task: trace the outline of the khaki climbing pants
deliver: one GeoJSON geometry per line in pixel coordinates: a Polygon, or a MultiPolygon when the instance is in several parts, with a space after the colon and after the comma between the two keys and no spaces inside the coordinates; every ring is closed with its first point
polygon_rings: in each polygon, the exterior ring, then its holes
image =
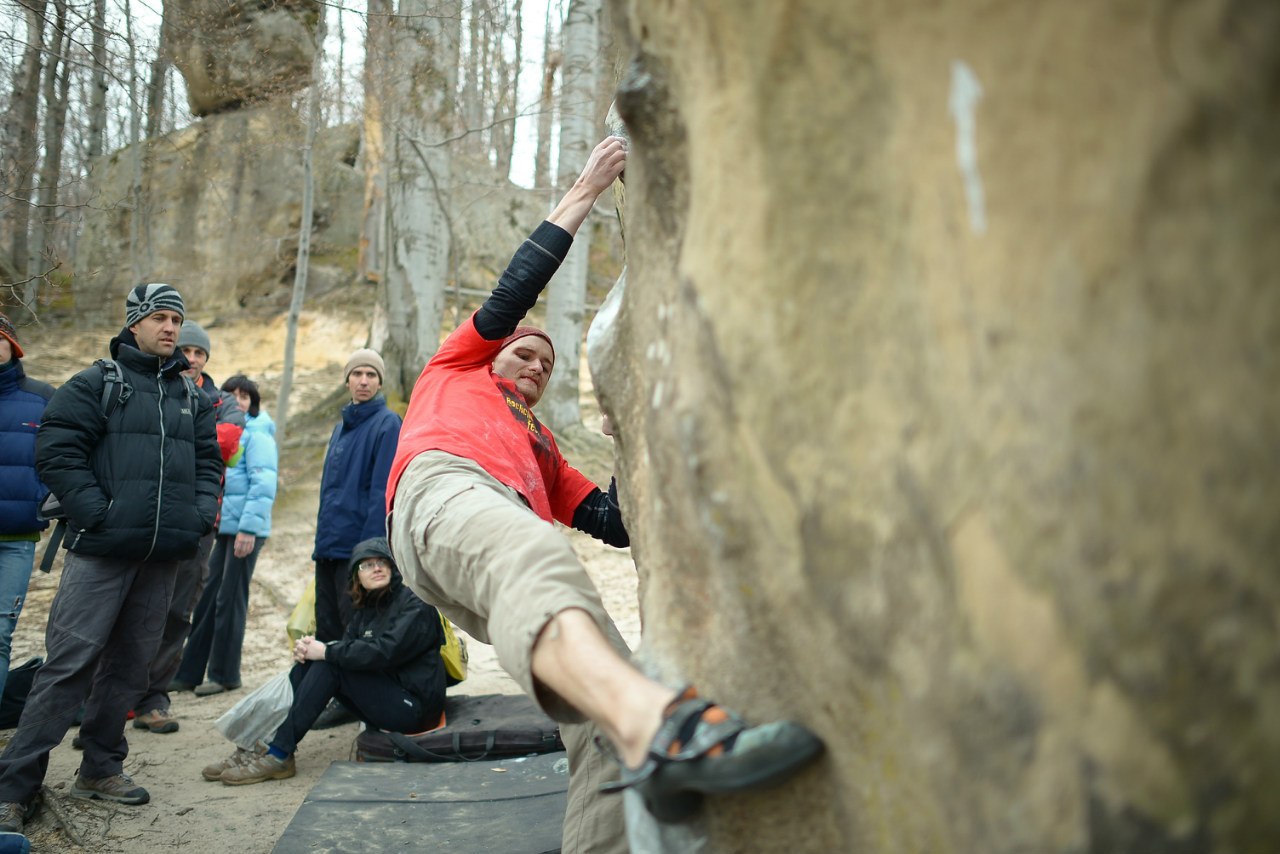
{"type": "Polygon", "coordinates": [[[393,554],[405,581],[413,591],[473,637],[494,646],[501,666],[546,713],[560,722],[570,764],[568,800],[562,845],[565,852],[626,852],[622,797],[598,793],[600,784],[618,778],[618,767],[591,744],[597,728],[558,696],[535,683],[530,666],[534,644],[549,620],[562,611],[575,608],[588,612],[618,652],[628,658],[630,652],[604,608],[600,596],[565,537],[531,511],[514,491],[497,481],[473,461],[438,451],[428,451],[413,459],[398,483],[389,530],[393,554]]]}

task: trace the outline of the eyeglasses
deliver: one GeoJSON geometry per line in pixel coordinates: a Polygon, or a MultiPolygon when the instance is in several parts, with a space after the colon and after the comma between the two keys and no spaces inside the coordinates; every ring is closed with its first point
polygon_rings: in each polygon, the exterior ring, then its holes
{"type": "Polygon", "coordinates": [[[357,565],[359,571],[371,571],[378,568],[386,569],[390,569],[390,563],[386,559],[380,558],[373,558],[360,561],[357,565]]]}

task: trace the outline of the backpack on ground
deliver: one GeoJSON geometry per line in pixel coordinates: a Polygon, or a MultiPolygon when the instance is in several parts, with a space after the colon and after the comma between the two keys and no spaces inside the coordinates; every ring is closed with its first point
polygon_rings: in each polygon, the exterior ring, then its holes
{"type": "Polygon", "coordinates": [[[449,696],[445,702],[445,725],[429,732],[411,735],[372,730],[361,731],[356,742],[356,760],[364,762],[471,762],[562,751],[564,747],[558,725],[548,717],[525,695],[488,694],[476,696],[449,696]]]}
{"type": "Polygon", "coordinates": [[[458,637],[451,622],[441,612],[440,617],[442,628],[443,642],[439,651],[446,670],[446,686],[451,687],[456,685],[466,679],[469,657],[465,642],[462,638],[458,637]]]}
{"type": "Polygon", "coordinates": [[[17,726],[36,675],[45,662],[42,657],[33,657],[23,664],[9,670],[0,700],[0,728],[11,728],[17,726]]]}

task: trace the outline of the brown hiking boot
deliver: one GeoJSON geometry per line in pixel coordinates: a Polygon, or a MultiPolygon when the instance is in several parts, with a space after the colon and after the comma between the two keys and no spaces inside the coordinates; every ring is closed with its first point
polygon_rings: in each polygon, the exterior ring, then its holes
{"type": "Polygon", "coordinates": [[[36,806],[34,798],[30,804],[7,802],[0,803],[0,832],[23,833],[25,825],[34,814],[36,806]]]}
{"type": "Polygon", "coordinates": [[[92,779],[78,775],[71,789],[72,796],[90,799],[101,799],[129,805],[140,805],[149,802],[149,794],[146,789],[138,785],[127,775],[121,773],[109,777],[92,779]]]}
{"type": "Polygon", "coordinates": [[[274,757],[268,753],[252,757],[249,761],[223,771],[220,779],[224,785],[242,785],[259,783],[269,779],[287,779],[296,775],[295,761],[293,755],[282,760],[274,757]]]}
{"type": "Polygon", "coordinates": [[[135,717],[133,723],[134,728],[150,730],[150,732],[164,734],[179,731],[179,723],[167,709],[156,709],[135,717]]]}
{"type": "Polygon", "coordinates": [[[220,782],[223,772],[229,769],[240,766],[252,761],[257,756],[261,755],[266,751],[248,751],[238,747],[232,755],[218,762],[205,766],[202,770],[201,774],[204,779],[211,782],[220,782]]]}

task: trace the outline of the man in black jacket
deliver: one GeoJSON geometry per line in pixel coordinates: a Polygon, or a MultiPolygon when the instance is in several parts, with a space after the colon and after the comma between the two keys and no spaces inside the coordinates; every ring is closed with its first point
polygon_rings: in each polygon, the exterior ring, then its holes
{"type": "Polygon", "coordinates": [[[18,727],[0,759],[0,831],[19,831],[32,813],[51,749],[63,739],[81,703],[88,698],[81,730],[84,755],[71,795],[130,804],[147,803],[150,795],[121,771],[128,747],[124,734],[125,717],[147,687],[148,665],[156,653],[172,593],[177,562],[195,555],[200,539],[214,526],[222,465],[210,402],[180,375],[188,363],[174,348],[185,310],[181,296],[170,285],[155,283],[132,288],[126,300],[126,326],[109,346],[115,364],[101,362],[77,374],[56,391],[45,411],[36,442],[36,470],[66,511],[68,553],[60,584],[50,611],[46,636],[46,663],[37,676],[18,727]]]}

